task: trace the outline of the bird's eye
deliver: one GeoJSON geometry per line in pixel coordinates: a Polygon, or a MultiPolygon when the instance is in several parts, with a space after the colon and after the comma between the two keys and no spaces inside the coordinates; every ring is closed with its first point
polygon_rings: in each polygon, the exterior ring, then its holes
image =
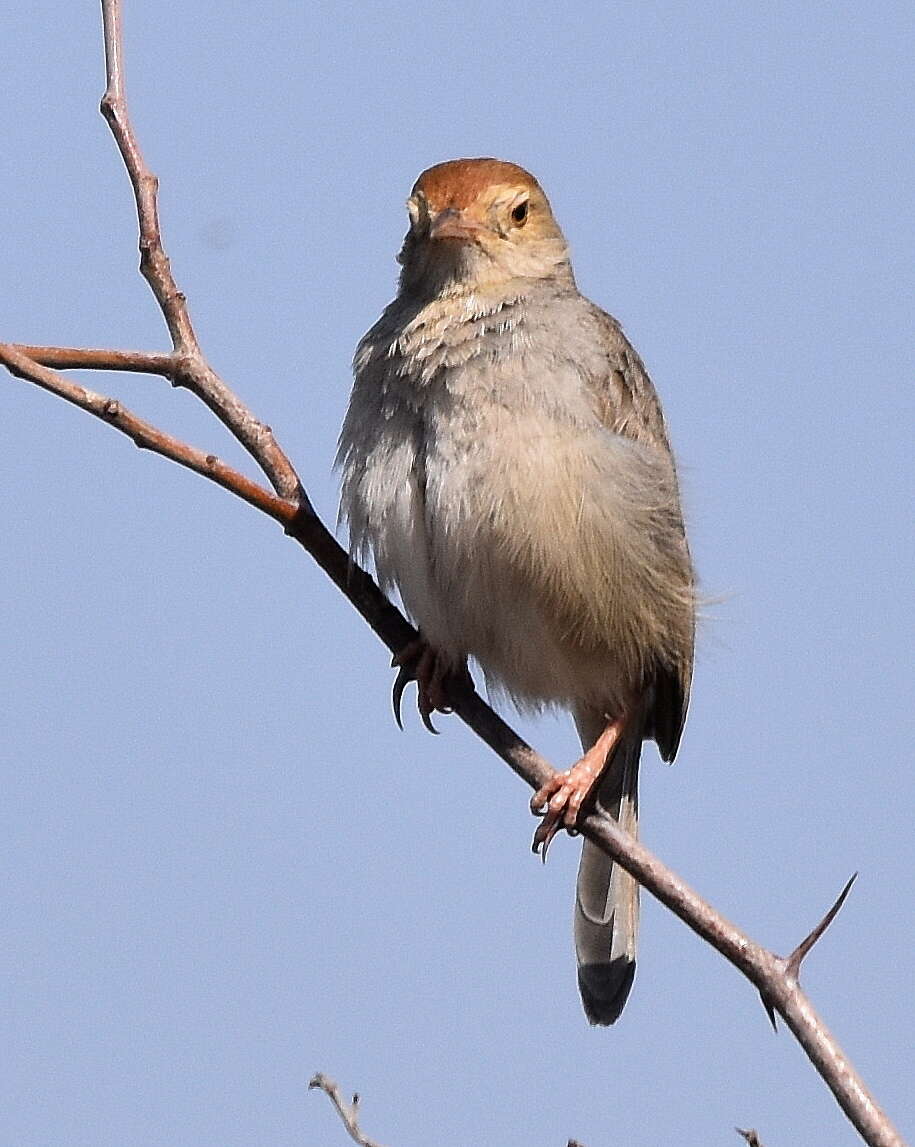
{"type": "Polygon", "coordinates": [[[519,226],[523,226],[527,220],[529,211],[529,200],[524,200],[513,208],[510,214],[515,225],[519,226]]]}

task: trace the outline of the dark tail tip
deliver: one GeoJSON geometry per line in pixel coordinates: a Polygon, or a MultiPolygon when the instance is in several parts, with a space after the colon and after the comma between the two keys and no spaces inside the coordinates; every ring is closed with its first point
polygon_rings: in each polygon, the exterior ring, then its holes
{"type": "Polygon", "coordinates": [[[605,1026],[613,1024],[619,1017],[626,1003],[634,979],[636,964],[630,957],[620,957],[610,962],[581,965],[578,970],[578,983],[585,1014],[591,1024],[605,1026]]]}

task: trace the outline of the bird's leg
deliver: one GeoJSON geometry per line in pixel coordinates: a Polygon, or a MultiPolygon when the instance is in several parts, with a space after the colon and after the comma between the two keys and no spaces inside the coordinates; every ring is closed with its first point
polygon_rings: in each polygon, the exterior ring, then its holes
{"type": "Polygon", "coordinates": [[[534,835],[532,848],[535,853],[539,852],[545,863],[548,846],[562,826],[573,832],[581,807],[594,791],[606,767],[607,762],[621,737],[628,718],[622,715],[609,722],[597,740],[571,768],[564,772],[556,772],[531,798],[531,810],[536,815],[542,815],[543,819],[534,835]]]}
{"type": "Polygon", "coordinates": [[[436,649],[420,637],[408,643],[392,658],[392,666],[398,667],[399,671],[393,687],[392,702],[398,727],[402,728],[400,709],[402,696],[407,684],[414,679],[417,683],[418,689],[417,706],[424,725],[432,734],[437,732],[431,721],[431,714],[436,711],[450,713],[447,691],[448,664],[436,649]]]}

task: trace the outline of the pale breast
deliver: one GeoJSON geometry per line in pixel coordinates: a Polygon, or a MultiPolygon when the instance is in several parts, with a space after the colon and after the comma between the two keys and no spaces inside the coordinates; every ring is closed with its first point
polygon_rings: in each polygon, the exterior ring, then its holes
{"type": "Polygon", "coordinates": [[[381,579],[397,585],[406,608],[431,642],[457,661],[470,654],[482,664],[489,678],[523,704],[588,702],[610,708],[636,682],[663,636],[672,584],[652,539],[664,530],[658,517],[670,499],[668,472],[643,449],[600,427],[582,382],[581,366],[562,349],[562,340],[534,340],[525,326],[523,300],[488,311],[477,299],[460,322],[448,321],[437,303],[398,327],[389,311],[357,351],[356,384],[341,438],[340,457],[344,471],[342,514],[349,520],[353,548],[371,550],[381,579]]]}

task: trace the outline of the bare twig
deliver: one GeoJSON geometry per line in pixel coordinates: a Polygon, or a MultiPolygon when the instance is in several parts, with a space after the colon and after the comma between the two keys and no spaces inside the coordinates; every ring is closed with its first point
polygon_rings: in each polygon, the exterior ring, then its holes
{"type": "Polygon", "coordinates": [[[102,0],[102,8],[107,82],[100,108],[113,134],[132,184],[137,210],[139,230],[140,269],[150,286],[166,322],[178,362],[178,369],[173,378],[176,384],[185,386],[208,406],[257,461],[279,495],[284,498],[296,498],[301,485],[293,466],[276,442],[269,427],[260,422],[209,366],[200,349],[189,315],[184,294],[178,289],[162,244],[157,205],[158,179],[146,165],[129,117],[124,76],[121,6],[119,0],[102,0]]]}
{"type": "Polygon", "coordinates": [[[354,1095],[351,1103],[347,1104],[342,1098],[338,1085],[328,1077],[321,1073],[316,1073],[309,1083],[309,1089],[318,1089],[324,1092],[331,1100],[352,1140],[362,1147],[382,1147],[377,1142],[366,1137],[359,1128],[357,1113],[359,1099],[358,1095],[354,1095]]]}
{"type": "Polygon", "coordinates": [[[23,345],[15,344],[15,349],[35,362],[56,369],[86,369],[131,372],[158,375],[170,379],[174,378],[179,363],[173,352],[151,352],[127,351],[98,348],[79,348],[23,345]]]}
{"type": "MultiPolygon", "coordinates": [[[[102,0],[108,85],[101,105],[121,152],[134,189],[140,230],[141,266],[165,318],[175,348],[169,355],[0,344],[0,359],[12,371],[106,421],[141,446],[204,475],[280,522],[320,565],[392,652],[398,652],[418,634],[382,592],[370,576],[353,563],[314,512],[291,464],[276,443],[268,427],[259,422],[206,363],[189,320],[185,299],[174,282],[161,242],[156,202],[156,180],[144,163],[128,117],[124,90],[119,1],[102,0]],[[72,383],[51,367],[148,370],[192,389],[216,414],[259,463],[279,497],[207,454],[174,438],[130,413],[119,402],[72,383]]],[[[802,992],[797,978],[800,964],[841,906],[850,883],[828,914],[788,958],[780,957],[751,940],[605,813],[594,809],[580,823],[580,831],[605,851],[701,937],[718,950],[757,987],[767,1007],[784,1019],[864,1140],[873,1147],[903,1147],[903,1142],[802,992]]],[[[450,698],[455,713],[532,788],[537,789],[555,773],[551,765],[520,738],[482,699],[468,680],[453,687],[450,698]]]]}
{"type": "Polygon", "coordinates": [[[117,400],[97,393],[72,382],[54,370],[38,364],[12,345],[0,343],[0,359],[14,375],[30,381],[85,410],[111,425],[132,439],[138,447],[158,453],[210,479],[279,521],[292,520],[297,507],[284,501],[219,460],[216,456],[193,447],[169,435],[131,413],[117,400]]]}
{"type": "MultiPolygon", "coordinates": [[[[316,1089],[323,1091],[330,1099],[338,1113],[350,1137],[361,1147],[382,1147],[377,1142],[366,1137],[359,1127],[358,1118],[359,1094],[354,1094],[351,1103],[347,1104],[342,1098],[339,1087],[334,1080],[320,1072],[314,1075],[308,1084],[309,1090],[316,1089]]],[[[566,1147],[585,1147],[578,1140],[569,1139],[566,1147]]],[[[757,1140],[757,1147],[763,1146],[757,1140]]]]}

